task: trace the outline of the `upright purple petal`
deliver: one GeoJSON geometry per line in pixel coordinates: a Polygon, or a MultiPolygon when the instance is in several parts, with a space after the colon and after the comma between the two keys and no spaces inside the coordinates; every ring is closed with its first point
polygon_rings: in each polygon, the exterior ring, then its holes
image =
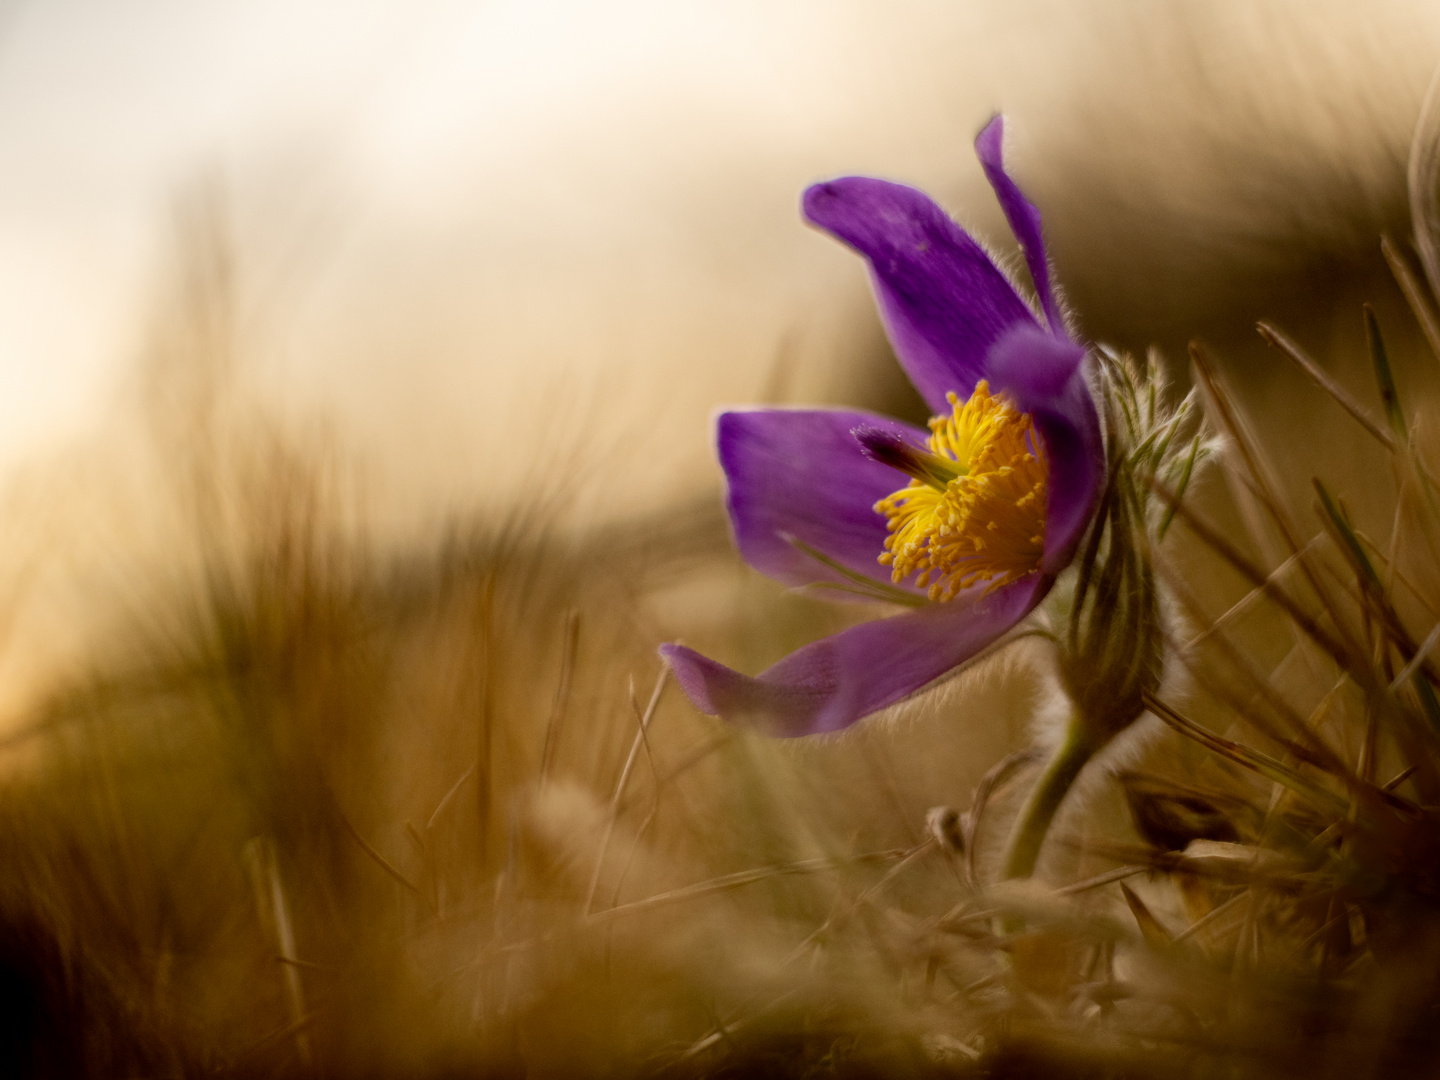
{"type": "Polygon", "coordinates": [[[1019,242],[1042,307],[1052,331],[1058,336],[1067,336],[1063,319],[1051,285],[1049,267],[1042,237],[1041,216],[1037,208],[1029,202],[1016,184],[1004,170],[1002,151],[1004,120],[997,114],[976,137],[975,149],[985,174],[995,193],[1012,231],[1019,242]]]}
{"type": "MultiPolygon", "coordinates": [[[[923,446],[926,432],[877,414],[848,410],[764,410],[723,412],[717,420],[717,452],[727,479],[727,505],[737,547],[749,565],[791,586],[820,581],[844,581],[844,577],[796,547],[786,536],[794,537],[855,572],[889,585],[889,572],[877,562],[887,536],[886,518],[873,510],[875,502],[905,485],[907,478],[895,470],[867,457],[852,431],[863,426],[888,432],[923,446]]],[[[901,585],[907,593],[924,594],[910,585],[901,585]]]]}
{"type": "Polygon", "coordinates": [[[1058,338],[1032,325],[1016,328],[995,344],[987,360],[987,373],[993,388],[1007,393],[1021,411],[1030,414],[1044,442],[1049,468],[1043,572],[1055,575],[1069,563],[1089,521],[1105,477],[1105,456],[1096,406],[1083,370],[1084,348],[1066,339],[1058,338]]]}
{"type": "Polygon", "coordinates": [[[865,177],[846,177],[810,187],[803,196],[803,214],[812,223],[834,235],[868,260],[879,310],[896,353],[908,376],[934,412],[947,412],[946,391],[968,397],[983,372],[984,357],[993,344],[1016,324],[1035,326],[1035,316],[983,249],[925,194],[907,186],[865,177]]]}
{"type": "Polygon", "coordinates": [[[660,647],[687,696],[703,712],[754,727],[774,736],[793,737],[837,731],[872,713],[900,701],[978,653],[1021,620],[1041,600],[1054,579],[1037,573],[982,597],[979,587],[968,597],[856,626],[801,648],[752,679],[685,647],[671,644],[660,647]]]}

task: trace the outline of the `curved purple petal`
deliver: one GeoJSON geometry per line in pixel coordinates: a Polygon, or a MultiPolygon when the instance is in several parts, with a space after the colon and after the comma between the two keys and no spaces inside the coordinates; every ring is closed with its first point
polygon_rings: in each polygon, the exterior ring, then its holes
{"type": "Polygon", "coordinates": [[[916,692],[991,644],[1037,606],[1054,579],[1038,573],[983,596],[979,587],[967,598],[865,623],[807,645],[751,679],[686,647],[672,644],[660,648],[685,693],[700,711],[752,726],[774,736],[793,737],[837,731],[916,692]]]}
{"type": "Polygon", "coordinates": [[[1049,468],[1043,572],[1055,575],[1069,563],[1085,530],[1104,481],[1105,457],[1096,405],[1084,373],[1085,348],[1032,326],[1015,328],[995,345],[987,358],[987,373],[993,389],[1006,391],[1020,410],[1031,415],[1045,445],[1049,468]]]}
{"type": "Polygon", "coordinates": [[[1034,315],[980,245],[925,194],[907,186],[865,177],[847,177],[811,186],[802,198],[805,218],[838,238],[868,260],[879,310],[898,360],[934,413],[948,412],[944,394],[950,390],[967,399],[982,374],[985,354],[1001,336],[1015,325],[1037,326],[1034,315]]]}
{"type": "Polygon", "coordinates": [[[1002,116],[996,115],[976,137],[975,150],[987,179],[993,189],[1010,226],[1022,250],[1041,305],[1053,333],[1059,336],[1066,336],[1065,324],[1052,289],[1048,263],[1042,237],[1040,213],[1004,170],[1002,150],[1004,121],[1002,116]]]}
{"type": "MultiPolygon", "coordinates": [[[[923,446],[927,433],[898,421],[864,411],[759,409],[721,413],[717,421],[717,451],[727,479],[727,506],[737,548],[750,565],[785,584],[800,585],[820,581],[844,581],[845,577],[788,541],[792,536],[856,573],[890,586],[889,572],[877,562],[887,536],[887,519],[873,509],[875,502],[907,484],[906,476],[868,457],[851,431],[861,427],[877,428],[923,446]]],[[[924,592],[907,584],[896,587],[919,596],[924,592]]]]}

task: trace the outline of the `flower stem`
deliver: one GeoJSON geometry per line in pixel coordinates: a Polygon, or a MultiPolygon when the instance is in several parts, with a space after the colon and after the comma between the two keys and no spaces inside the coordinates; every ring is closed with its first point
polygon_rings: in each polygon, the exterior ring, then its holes
{"type": "Polygon", "coordinates": [[[1002,874],[1002,879],[1027,878],[1033,874],[1041,848],[1058,809],[1082,769],[1099,747],[1080,730],[1080,725],[1072,720],[1067,729],[1064,740],[1046,766],[1022,808],[1008,843],[1002,874]]]}

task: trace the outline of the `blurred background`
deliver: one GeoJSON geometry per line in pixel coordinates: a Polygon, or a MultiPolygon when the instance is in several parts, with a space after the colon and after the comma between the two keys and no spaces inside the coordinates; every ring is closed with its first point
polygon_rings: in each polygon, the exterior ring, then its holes
{"type": "Polygon", "coordinates": [[[818,177],[864,171],[929,189],[1002,252],[1013,248],[969,149],[974,132],[997,109],[1010,114],[1008,160],[1045,215],[1054,260],[1086,332],[1133,348],[1233,329],[1294,292],[1313,298],[1356,253],[1374,259],[1376,233],[1404,226],[1403,165],[1411,129],[1440,45],[1440,19],[1426,3],[1055,3],[655,2],[187,3],[6,0],[0,39],[0,461],[9,469],[87,430],[116,409],[174,267],[178,219],[204,201],[222,224],[235,270],[235,315],[249,376],[270,400],[298,414],[331,416],[370,466],[384,516],[413,523],[458,500],[520,492],[549,453],[605,456],[586,487],[601,514],[659,503],[713,480],[705,422],[714,405],[772,394],[796,401],[859,400],[893,390],[856,259],[798,221],[798,193],[818,177]]]}
{"type": "Polygon", "coordinates": [[[1186,342],[1203,337],[1260,417],[1263,438],[1299,491],[1317,471],[1354,495],[1362,523],[1384,511],[1368,482],[1381,460],[1252,330],[1272,318],[1359,395],[1367,384],[1360,301],[1374,303],[1410,402],[1433,399],[1434,370],[1379,252],[1380,233],[1409,238],[1404,172],[1413,127],[1440,53],[1440,8],[1413,0],[1150,3],[562,0],[4,1],[0,22],[0,728],[11,818],[0,840],[19,873],[0,893],[0,988],[58,1025],[89,1024],[86,1069],[150,1066],[274,1075],[315,1062],[474,1060],[473,1025],[503,1060],[525,1022],[624,1042],[619,1054],[705,1038],[713,1020],[666,979],[741,1001],[829,901],[798,887],[687,927],[695,935],[743,932],[759,943],[722,963],[675,926],[662,963],[652,934],[628,943],[652,1032],[587,975],[590,953],[497,970],[500,942],[534,941],[558,905],[605,906],[748,866],[917,843],[929,805],[964,802],[986,768],[1024,740],[1047,696],[1045,665],[1021,658],[895,711],[904,722],[835,746],[784,748],[737,737],[669,693],[660,706],[645,803],[614,788],[657,673],[654,645],[680,636],[751,672],[851,616],[758,580],[729,554],[708,424],[717,406],[755,402],[854,404],[917,418],[921,407],[887,352],[858,259],[799,221],[799,192],[817,178],[865,172],[925,187],[1006,259],[1015,248],[972,155],[973,134],[1003,110],[1008,167],[1043,213],[1051,255],[1082,335],[1140,353],[1157,345],[1183,385],[1186,342]],[[623,870],[604,862],[612,828],[635,830],[623,870]],[[561,775],[583,788],[534,803],[536,781],[561,775]]]}

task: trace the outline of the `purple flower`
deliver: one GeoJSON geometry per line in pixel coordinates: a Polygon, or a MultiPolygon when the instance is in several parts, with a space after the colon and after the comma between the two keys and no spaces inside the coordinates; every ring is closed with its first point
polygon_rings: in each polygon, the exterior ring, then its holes
{"type": "Polygon", "coordinates": [[[788,737],[835,731],[904,698],[968,660],[1033,611],[1071,559],[1093,513],[1105,469],[1098,414],[1084,371],[1085,349],[1069,336],[1051,286],[1038,213],[1002,168],[1003,119],[995,117],[976,138],[976,153],[1023,251],[1045,320],[1043,324],[980,245],[919,190],[872,178],[848,177],[812,186],[803,197],[804,217],[866,257],[880,314],[902,367],[935,413],[927,432],[890,418],[854,410],[758,409],[726,412],[717,419],[718,455],[728,481],[727,504],[737,547],[750,565],[789,585],[825,583],[875,599],[908,604],[913,610],[858,625],[805,646],[752,679],[678,644],[661,648],[688,697],[702,711],[788,737]]]}

